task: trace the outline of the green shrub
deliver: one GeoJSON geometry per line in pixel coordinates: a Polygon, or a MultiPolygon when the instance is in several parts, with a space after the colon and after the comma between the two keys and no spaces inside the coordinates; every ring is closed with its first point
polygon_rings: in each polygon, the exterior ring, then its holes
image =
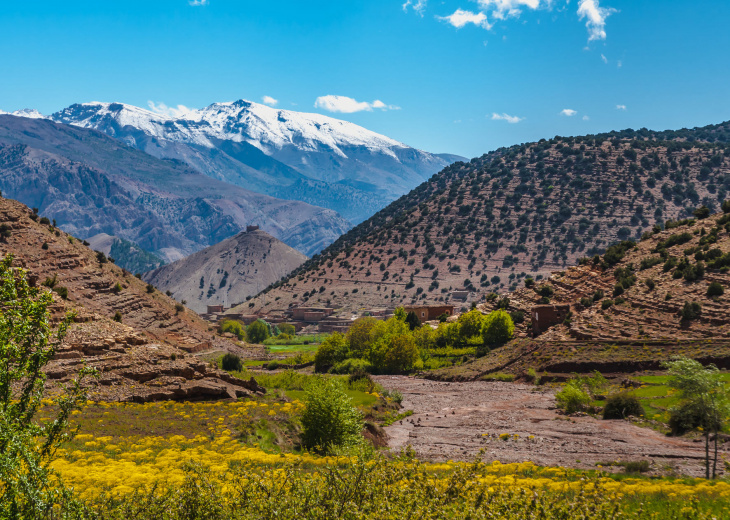
{"type": "Polygon", "coordinates": [[[278,324],[278,328],[280,332],[280,333],[285,334],[291,337],[295,336],[296,334],[296,330],[294,325],[287,323],[280,323],[282,324],[278,324]]]}
{"type": "Polygon", "coordinates": [[[589,394],[582,389],[580,385],[573,381],[569,381],[560,392],[556,393],[556,399],[557,405],[569,414],[585,410],[590,402],[591,400],[589,394]]]}
{"type": "Polygon", "coordinates": [[[348,358],[350,354],[349,346],[345,336],[336,332],[322,342],[314,358],[315,366],[315,371],[320,372],[325,372],[338,363],[348,358]]]}
{"type": "Polygon", "coordinates": [[[53,288],[53,291],[57,293],[61,298],[65,300],[69,298],[68,297],[69,292],[67,288],[62,286],[57,286],[53,288]]]}
{"type": "Polygon", "coordinates": [[[219,329],[221,333],[230,333],[236,336],[239,341],[245,341],[246,337],[246,332],[244,326],[240,321],[234,320],[224,320],[220,325],[219,329]]]}
{"type": "Polygon", "coordinates": [[[148,283],[146,286],[146,292],[149,294],[151,294],[155,292],[155,288],[152,284],[148,283]]]}
{"type": "Polygon", "coordinates": [[[683,320],[693,320],[699,318],[701,315],[701,305],[696,302],[685,302],[684,306],[681,312],[681,316],[683,320]]]}
{"type": "Polygon", "coordinates": [[[118,282],[113,286],[112,291],[113,292],[116,294],[120,293],[122,291],[122,287],[120,283],[118,282]]]}
{"type": "Polygon", "coordinates": [[[243,365],[240,357],[234,354],[230,353],[226,353],[221,359],[221,368],[226,371],[243,371],[243,365]]]}
{"type": "Polygon", "coordinates": [[[304,400],[305,406],[301,419],[303,428],[302,437],[302,443],[304,447],[322,453],[327,453],[336,447],[351,447],[362,443],[361,432],[364,426],[362,415],[353,405],[351,400],[344,391],[340,382],[333,379],[320,378],[311,382],[306,389],[304,400]]]}
{"type": "Polygon", "coordinates": [[[371,373],[373,370],[372,364],[367,360],[355,358],[349,358],[342,361],[335,363],[333,367],[329,371],[330,373],[337,374],[353,374],[359,372],[371,373]]]}
{"type": "Polygon", "coordinates": [[[643,407],[637,397],[631,394],[625,392],[612,395],[608,399],[604,407],[603,414],[603,419],[624,419],[630,416],[640,417],[644,415],[643,407]]]}
{"type": "Polygon", "coordinates": [[[718,282],[712,282],[708,287],[706,295],[709,297],[723,296],[724,292],[724,287],[718,282]]]}
{"type": "Polygon", "coordinates": [[[610,299],[608,299],[603,301],[602,300],[601,307],[604,311],[614,305],[614,301],[610,299]]]}
{"type": "Polygon", "coordinates": [[[368,372],[361,369],[357,369],[350,374],[347,380],[347,385],[350,390],[365,392],[370,393],[374,392],[378,387],[377,383],[373,379],[368,372]]]}
{"type": "Polygon", "coordinates": [[[485,381],[508,382],[512,382],[516,379],[514,374],[503,373],[501,372],[497,372],[495,373],[487,374],[481,377],[481,380],[485,381]]]}
{"type": "Polygon", "coordinates": [[[668,425],[673,435],[681,435],[696,428],[705,426],[705,417],[702,411],[698,408],[694,402],[690,401],[686,401],[678,406],[672,407],[669,411],[669,418],[668,425]]]}
{"type": "Polygon", "coordinates": [[[246,333],[248,340],[252,343],[262,343],[271,336],[271,332],[268,325],[264,320],[258,319],[249,325],[246,329],[246,333]]]}
{"type": "Polygon", "coordinates": [[[484,344],[491,347],[502,345],[511,339],[514,333],[515,328],[512,319],[508,313],[502,310],[492,311],[485,319],[482,330],[482,337],[484,344]]]}
{"type": "Polygon", "coordinates": [[[656,283],[655,282],[652,278],[645,280],[645,284],[650,291],[653,291],[655,288],[656,283]]]}
{"type": "Polygon", "coordinates": [[[113,320],[116,322],[121,323],[123,317],[120,311],[116,311],[113,317],[113,320]]]}

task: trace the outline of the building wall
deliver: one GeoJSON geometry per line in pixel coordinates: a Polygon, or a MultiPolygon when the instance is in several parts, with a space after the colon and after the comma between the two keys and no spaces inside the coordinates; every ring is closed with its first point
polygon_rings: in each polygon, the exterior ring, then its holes
{"type": "Polygon", "coordinates": [[[537,336],[544,332],[552,326],[562,323],[566,318],[570,310],[570,305],[542,305],[531,308],[533,336],[537,336]]]}

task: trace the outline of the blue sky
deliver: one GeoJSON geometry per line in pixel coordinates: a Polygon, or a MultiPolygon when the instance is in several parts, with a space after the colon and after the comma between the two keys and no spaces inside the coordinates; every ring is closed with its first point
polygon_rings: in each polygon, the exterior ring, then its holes
{"type": "Polygon", "coordinates": [[[138,105],[202,107],[217,101],[275,99],[279,108],[322,113],[349,120],[422,149],[474,157],[500,146],[560,135],[576,135],[631,127],[682,128],[730,120],[730,2],[723,0],[443,0],[292,1],[204,0],[93,0],[5,0],[0,3],[0,108],[7,111],[30,107],[48,114],[78,101],[118,101],[138,105]]]}

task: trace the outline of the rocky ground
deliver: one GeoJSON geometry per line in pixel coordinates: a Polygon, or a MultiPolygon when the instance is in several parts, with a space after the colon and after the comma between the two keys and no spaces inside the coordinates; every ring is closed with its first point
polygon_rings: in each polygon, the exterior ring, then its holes
{"type": "MultiPolygon", "coordinates": [[[[391,448],[398,449],[410,445],[419,457],[434,460],[454,460],[471,461],[483,448],[485,460],[505,463],[531,461],[538,465],[593,469],[611,462],[650,460],[652,473],[699,476],[703,475],[704,444],[681,438],[668,437],[651,429],[639,427],[623,420],[600,420],[589,416],[571,417],[563,415],[555,408],[554,391],[548,388],[522,384],[494,382],[439,382],[400,376],[377,376],[378,381],[383,387],[402,392],[404,410],[413,410],[414,414],[386,428],[391,448]],[[505,441],[498,436],[503,433],[511,434],[505,441]]],[[[730,453],[727,446],[721,446],[721,453],[726,456],[730,453]]]]}

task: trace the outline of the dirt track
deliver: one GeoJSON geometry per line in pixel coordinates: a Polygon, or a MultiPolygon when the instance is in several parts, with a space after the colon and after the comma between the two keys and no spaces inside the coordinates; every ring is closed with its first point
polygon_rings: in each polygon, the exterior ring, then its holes
{"type": "Polygon", "coordinates": [[[665,436],[653,430],[636,426],[622,420],[603,421],[589,417],[569,418],[558,414],[554,407],[554,395],[552,390],[522,384],[491,382],[448,383],[398,376],[378,376],[377,381],[386,388],[401,391],[404,409],[414,411],[413,415],[386,428],[390,446],[395,449],[411,445],[420,457],[431,460],[472,460],[483,447],[486,461],[498,460],[504,463],[530,461],[540,465],[570,467],[588,469],[605,462],[651,460],[653,472],[667,473],[671,471],[694,476],[703,476],[704,444],[665,436]],[[518,434],[504,441],[498,437],[501,433],[518,434]]]}

